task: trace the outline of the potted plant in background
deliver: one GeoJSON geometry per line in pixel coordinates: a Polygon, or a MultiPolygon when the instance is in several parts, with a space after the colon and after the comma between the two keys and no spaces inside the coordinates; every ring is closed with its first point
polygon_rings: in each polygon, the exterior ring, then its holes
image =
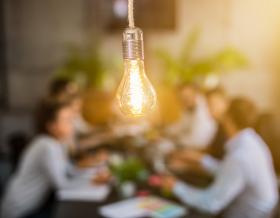
{"type": "Polygon", "coordinates": [[[135,157],[129,157],[125,159],[121,159],[121,161],[114,161],[113,157],[110,164],[110,168],[112,173],[116,179],[116,183],[117,189],[120,195],[125,198],[133,196],[135,193],[137,184],[145,181],[148,179],[149,173],[144,165],[139,158],[135,157]]]}
{"type": "Polygon", "coordinates": [[[180,116],[181,112],[178,99],[175,93],[174,87],[179,84],[184,83],[195,83],[204,88],[213,88],[213,86],[219,85],[219,80],[221,75],[226,73],[233,72],[236,70],[244,68],[248,66],[248,61],[244,54],[243,54],[235,48],[229,46],[214,53],[200,58],[194,58],[194,53],[200,38],[200,31],[196,29],[189,34],[183,44],[182,48],[178,54],[174,56],[167,50],[162,48],[156,50],[155,54],[161,63],[164,70],[163,79],[163,86],[158,87],[158,96],[162,119],[163,124],[171,122],[175,120],[180,116]]]}
{"type": "Polygon", "coordinates": [[[62,77],[70,79],[77,82],[84,90],[84,104],[83,113],[85,117],[90,123],[95,124],[105,124],[109,120],[112,115],[112,101],[114,97],[113,90],[115,86],[116,76],[115,72],[118,72],[119,66],[118,61],[113,58],[110,59],[110,62],[103,57],[102,56],[98,48],[95,46],[88,47],[87,49],[83,49],[73,46],[69,48],[68,55],[65,62],[61,67],[56,73],[55,77],[62,77]]]}

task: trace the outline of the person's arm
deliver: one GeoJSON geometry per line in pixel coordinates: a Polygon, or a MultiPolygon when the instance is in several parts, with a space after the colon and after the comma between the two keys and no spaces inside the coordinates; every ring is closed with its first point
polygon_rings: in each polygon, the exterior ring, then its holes
{"type": "Polygon", "coordinates": [[[173,191],[177,197],[187,204],[191,206],[206,212],[213,214],[217,214],[225,208],[241,193],[245,186],[245,179],[238,164],[233,161],[227,161],[221,168],[219,173],[218,173],[214,183],[210,188],[204,190],[200,190],[179,182],[176,183],[173,189],[173,191]]]}
{"type": "Polygon", "coordinates": [[[42,159],[44,169],[51,182],[54,186],[54,187],[58,189],[62,189],[71,188],[77,186],[77,182],[80,182],[79,178],[73,178],[70,176],[71,166],[66,156],[61,148],[55,146],[62,146],[58,144],[53,144],[55,145],[48,145],[45,150],[44,152],[43,161],[42,159]]]}
{"type": "Polygon", "coordinates": [[[202,160],[201,158],[200,162],[204,169],[205,169],[209,172],[213,174],[217,174],[221,165],[221,162],[215,158],[209,155],[203,155],[202,160]]]}
{"type": "Polygon", "coordinates": [[[103,132],[101,133],[94,133],[85,137],[81,138],[79,141],[80,148],[82,151],[93,148],[97,147],[103,143],[107,143],[111,140],[113,139],[114,135],[110,132],[103,132]]]}
{"type": "Polygon", "coordinates": [[[220,164],[221,162],[215,158],[209,155],[204,153],[201,151],[187,149],[187,150],[178,151],[177,155],[176,152],[174,156],[176,159],[180,159],[185,162],[191,162],[196,163],[202,166],[204,169],[213,174],[216,174],[221,164],[220,164]]]}

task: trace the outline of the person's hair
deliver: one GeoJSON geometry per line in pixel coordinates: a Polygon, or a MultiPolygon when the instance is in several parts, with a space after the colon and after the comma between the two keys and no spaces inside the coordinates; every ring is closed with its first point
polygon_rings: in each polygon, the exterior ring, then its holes
{"type": "Polygon", "coordinates": [[[55,121],[59,112],[59,111],[69,106],[71,102],[67,101],[57,101],[56,99],[46,98],[39,102],[39,104],[35,112],[35,126],[37,133],[44,133],[49,134],[48,128],[48,124],[55,121]]]}
{"type": "MultiPolygon", "coordinates": [[[[73,81],[69,80],[71,79],[63,78],[56,78],[50,82],[49,89],[49,96],[55,97],[65,93],[69,92],[69,88],[72,84],[73,86],[73,81]]],[[[74,89],[73,93],[68,93],[71,94],[76,94],[76,92],[74,89]]]]}
{"type": "Polygon", "coordinates": [[[228,97],[226,92],[224,88],[220,86],[219,86],[217,87],[216,87],[206,91],[205,94],[207,98],[212,96],[213,95],[218,95],[224,97],[222,98],[226,98],[228,97]]]}
{"type": "Polygon", "coordinates": [[[257,109],[254,103],[251,101],[245,98],[240,97],[238,98],[234,98],[231,102],[227,112],[226,111],[226,116],[231,119],[234,124],[238,129],[242,129],[250,127],[254,127],[257,117],[257,109]]]}
{"type": "Polygon", "coordinates": [[[271,113],[263,113],[259,115],[255,125],[255,129],[258,134],[263,138],[265,142],[269,145],[277,144],[277,147],[280,141],[279,130],[280,130],[279,126],[278,121],[275,115],[271,113]]]}

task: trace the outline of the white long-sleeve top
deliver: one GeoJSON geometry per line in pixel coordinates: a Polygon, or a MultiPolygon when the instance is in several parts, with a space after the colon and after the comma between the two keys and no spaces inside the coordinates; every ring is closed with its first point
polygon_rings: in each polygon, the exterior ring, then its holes
{"type": "Polygon", "coordinates": [[[182,146],[186,147],[190,147],[198,149],[202,149],[208,146],[214,137],[217,130],[217,125],[214,119],[210,115],[206,101],[201,95],[197,99],[197,104],[195,110],[191,112],[186,112],[181,116],[180,120],[173,124],[168,127],[166,131],[167,135],[168,135],[174,138],[176,142],[182,146]]]}
{"type": "Polygon", "coordinates": [[[212,186],[204,190],[197,189],[185,184],[178,182],[174,188],[174,193],[184,202],[198,209],[214,214],[218,213],[227,207],[231,204],[228,210],[226,210],[225,217],[230,218],[244,217],[249,218],[263,218],[270,214],[277,203],[278,199],[277,179],[275,175],[270,153],[267,147],[260,137],[251,129],[246,129],[241,132],[232,139],[226,144],[227,154],[224,160],[220,164],[218,169],[216,169],[216,178],[212,186]]]}
{"type": "Polygon", "coordinates": [[[75,185],[75,179],[70,179],[68,174],[70,166],[64,146],[52,137],[42,135],[34,140],[24,154],[21,162],[20,167],[11,180],[2,202],[1,212],[2,218],[17,218],[26,215],[43,204],[51,190],[70,188],[75,185]]]}

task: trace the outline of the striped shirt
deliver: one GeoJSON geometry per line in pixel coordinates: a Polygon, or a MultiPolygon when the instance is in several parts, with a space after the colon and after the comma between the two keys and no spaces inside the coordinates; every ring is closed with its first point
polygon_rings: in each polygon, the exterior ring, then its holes
{"type": "Polygon", "coordinates": [[[230,218],[267,218],[272,212],[278,201],[278,194],[277,181],[272,162],[270,153],[267,147],[261,138],[251,129],[245,129],[229,141],[226,145],[227,153],[225,158],[215,170],[211,170],[216,173],[216,178],[214,183],[208,188],[204,190],[197,189],[186,184],[179,182],[176,184],[173,191],[180,199],[189,205],[209,213],[216,214],[227,208],[223,217],[230,218]]]}
{"type": "Polygon", "coordinates": [[[51,190],[72,187],[74,184],[73,180],[69,179],[67,172],[70,167],[66,152],[63,145],[55,139],[45,135],[42,135],[35,139],[31,144],[24,154],[19,168],[18,170],[11,180],[8,187],[2,202],[1,211],[2,218],[16,218],[21,217],[30,213],[41,206],[45,201],[51,190]]]}

